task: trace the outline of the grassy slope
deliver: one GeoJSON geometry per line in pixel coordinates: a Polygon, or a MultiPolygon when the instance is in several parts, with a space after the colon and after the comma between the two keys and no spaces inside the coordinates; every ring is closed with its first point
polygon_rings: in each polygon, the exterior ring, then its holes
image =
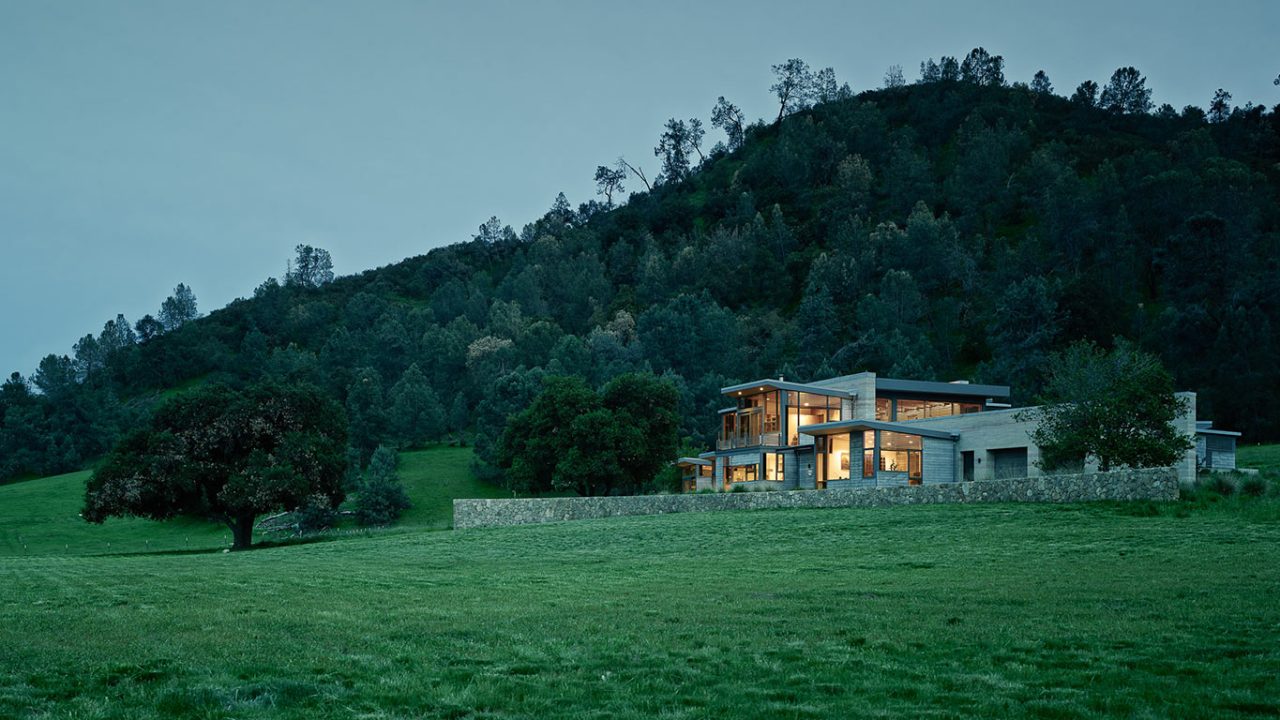
{"type": "MultiPolygon", "coordinates": [[[[101,526],[90,525],[79,518],[88,471],[0,485],[0,555],[82,555],[133,553],[163,550],[187,550],[220,548],[229,544],[229,531],[222,525],[181,518],[162,523],[133,519],[111,519],[101,526]]],[[[451,527],[453,497],[502,497],[504,491],[473,479],[469,470],[472,450],[444,446],[402,453],[400,474],[414,507],[405,514],[397,528],[445,529],[451,527]]]]}
{"type": "Polygon", "coordinates": [[[1280,471],[1280,444],[1272,444],[1270,445],[1240,445],[1237,449],[1237,466],[1244,468],[1257,468],[1263,470],[1280,471]]]}
{"type": "Polygon", "coordinates": [[[30,480],[0,486],[0,556],[29,554],[84,555],[208,548],[221,547],[228,532],[225,526],[189,519],[178,519],[161,523],[137,519],[111,519],[101,526],[87,524],[78,515],[82,506],[85,483],[91,472],[83,471],[53,477],[30,480]]]}
{"type": "Polygon", "coordinates": [[[457,498],[477,498],[510,497],[510,494],[495,486],[475,480],[470,471],[472,452],[469,448],[439,446],[400,454],[399,475],[414,506],[401,517],[398,526],[434,529],[446,529],[452,527],[452,499],[457,498]]]}

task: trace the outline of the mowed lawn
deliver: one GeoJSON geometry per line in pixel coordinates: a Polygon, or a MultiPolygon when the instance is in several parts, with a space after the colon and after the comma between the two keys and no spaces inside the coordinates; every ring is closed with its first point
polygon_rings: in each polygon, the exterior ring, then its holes
{"type": "Polygon", "coordinates": [[[1280,713],[1280,527],[1276,512],[1235,499],[1201,505],[945,506],[670,515],[475,531],[391,533],[245,552],[81,557],[20,555],[0,558],[0,718],[414,718],[995,717],[1265,717],[1280,713]]]}

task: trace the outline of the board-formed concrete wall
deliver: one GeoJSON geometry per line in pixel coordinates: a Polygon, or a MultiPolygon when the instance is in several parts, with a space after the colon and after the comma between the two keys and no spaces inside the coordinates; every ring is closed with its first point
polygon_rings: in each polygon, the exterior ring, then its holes
{"type": "Polygon", "coordinates": [[[930,485],[852,489],[572,498],[516,499],[454,499],[454,528],[459,529],[506,526],[621,516],[710,511],[803,508],[877,507],[911,504],[1017,502],[1065,503],[1110,500],[1176,501],[1179,493],[1178,472],[1172,468],[1063,475],[1053,475],[1011,480],[991,480],[930,485]]]}

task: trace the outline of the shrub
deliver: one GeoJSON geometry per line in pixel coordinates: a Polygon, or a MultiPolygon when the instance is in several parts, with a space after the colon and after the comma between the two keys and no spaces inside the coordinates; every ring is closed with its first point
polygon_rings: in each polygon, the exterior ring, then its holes
{"type": "Polygon", "coordinates": [[[1231,477],[1223,473],[1210,473],[1208,479],[1203,483],[1203,487],[1209,491],[1225,497],[1229,497],[1235,493],[1236,487],[1231,477]]]}
{"type": "Polygon", "coordinates": [[[334,527],[337,521],[338,516],[332,505],[324,495],[309,495],[294,512],[294,518],[297,524],[297,529],[300,534],[316,532],[334,527]]]}
{"type": "Polygon", "coordinates": [[[364,480],[356,497],[356,518],[361,525],[368,526],[387,525],[397,521],[402,511],[412,506],[395,470],[399,460],[394,451],[385,446],[380,446],[373,454],[364,480]]]}
{"type": "Polygon", "coordinates": [[[1254,497],[1261,497],[1265,495],[1267,490],[1267,483],[1264,478],[1258,475],[1249,475],[1242,480],[1239,487],[1240,494],[1245,496],[1254,497]]]}

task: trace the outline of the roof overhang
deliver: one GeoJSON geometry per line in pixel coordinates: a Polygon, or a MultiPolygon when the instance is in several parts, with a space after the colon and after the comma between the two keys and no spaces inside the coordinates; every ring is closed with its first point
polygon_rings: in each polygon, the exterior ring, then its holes
{"type": "Polygon", "coordinates": [[[815,436],[822,436],[872,430],[882,430],[917,436],[954,441],[960,437],[958,433],[923,428],[901,423],[867,420],[849,420],[805,425],[798,428],[799,433],[815,436]]]}
{"type": "Polygon", "coordinates": [[[844,390],[839,390],[801,383],[797,383],[774,379],[764,379],[721,388],[721,394],[726,395],[734,395],[747,394],[751,392],[762,392],[772,389],[778,389],[827,396],[845,398],[855,397],[855,394],[844,390]]]}
{"type": "Polygon", "coordinates": [[[698,457],[680,457],[675,464],[680,467],[697,466],[709,466],[713,464],[711,461],[698,457]]]}
{"type": "Polygon", "coordinates": [[[1010,386],[966,383],[908,380],[888,378],[875,378],[877,394],[882,392],[903,393],[911,393],[932,396],[942,396],[976,398],[1008,398],[1010,394],[1010,386]]]}
{"type": "Polygon", "coordinates": [[[1242,436],[1241,432],[1223,430],[1208,428],[1198,428],[1195,434],[1212,435],[1238,437],[1242,436]]]}

